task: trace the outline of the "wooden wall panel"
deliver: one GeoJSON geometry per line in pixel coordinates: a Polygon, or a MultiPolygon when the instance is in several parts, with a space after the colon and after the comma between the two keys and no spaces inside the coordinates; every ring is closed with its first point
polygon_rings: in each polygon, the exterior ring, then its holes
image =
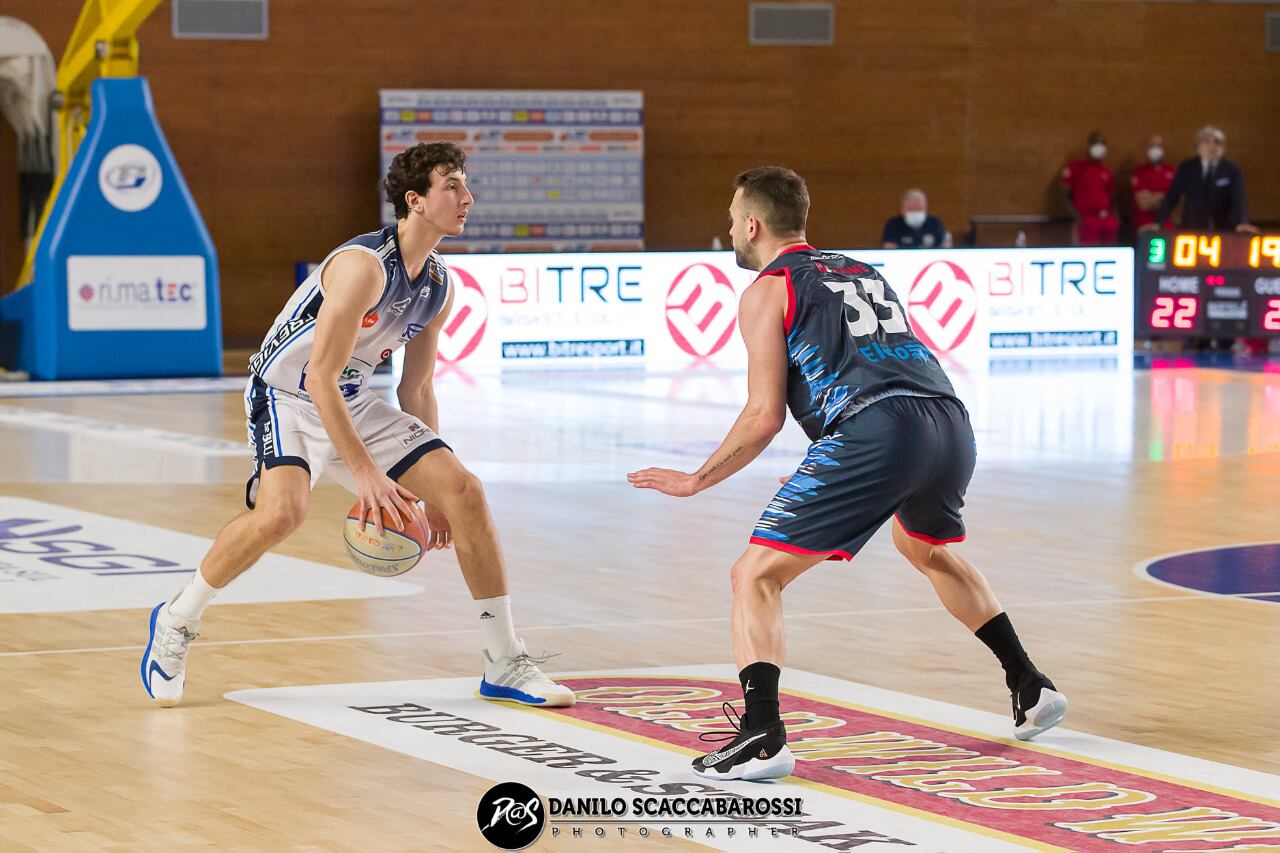
{"type": "MultiPolygon", "coordinates": [[[[226,336],[236,342],[259,337],[292,286],[294,260],[317,259],[337,243],[377,224],[377,89],[382,88],[619,88],[645,91],[647,241],[652,249],[702,248],[724,229],[730,182],[736,171],[765,162],[782,162],[808,177],[814,198],[812,237],[818,244],[874,245],[903,188],[917,184],[928,191],[933,208],[958,235],[972,214],[1056,212],[1058,170],[1095,127],[1110,135],[1116,166],[1139,157],[1147,133],[1164,132],[1171,157],[1188,155],[1195,128],[1212,121],[1228,131],[1231,156],[1245,167],[1254,218],[1280,220],[1280,120],[1280,57],[1263,52],[1263,9],[1257,6],[1082,2],[1074,0],[923,0],[905,5],[837,0],[835,48],[750,47],[744,0],[642,0],[632,3],[562,0],[515,4],[486,0],[451,6],[410,0],[271,0],[271,38],[264,42],[174,41],[166,3],[141,30],[143,71],[150,79],[161,121],[220,251],[226,336]]],[[[6,0],[4,12],[34,24],[60,54],[78,12],[80,0],[6,0]]],[[[7,288],[17,271],[12,136],[0,131],[0,268],[7,288]]]]}

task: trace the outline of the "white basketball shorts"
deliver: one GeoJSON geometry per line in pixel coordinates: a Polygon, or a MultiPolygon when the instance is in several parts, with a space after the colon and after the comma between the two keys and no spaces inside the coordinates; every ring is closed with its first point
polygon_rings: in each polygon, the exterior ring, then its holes
{"type": "MultiPolygon", "coordinates": [[[[259,477],[262,470],[284,465],[298,466],[309,472],[312,488],[326,471],[351,492],[356,493],[354,477],[332,445],[315,406],[309,402],[266,385],[260,378],[252,377],[245,393],[248,438],[254,452],[254,471],[246,486],[246,504],[251,510],[255,504],[259,477]]],[[[415,417],[396,408],[369,391],[358,395],[347,404],[356,429],[376,463],[395,481],[425,454],[448,446],[436,433],[415,417]]]]}

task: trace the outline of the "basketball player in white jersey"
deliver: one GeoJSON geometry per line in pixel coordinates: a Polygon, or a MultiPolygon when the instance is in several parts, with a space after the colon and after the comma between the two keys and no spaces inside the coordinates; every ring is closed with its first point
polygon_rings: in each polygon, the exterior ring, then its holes
{"type": "Polygon", "coordinates": [[[451,143],[419,144],[394,158],[385,182],[386,197],[395,206],[396,224],[353,239],[334,250],[293,294],[250,363],[251,377],[245,396],[250,441],[255,449],[255,469],[245,494],[249,510],[225,525],[188,586],[151,612],[149,641],[141,663],[141,677],[148,694],[162,706],[177,705],[183,692],[187,652],[205,609],[218,592],[299,527],[307,516],[311,489],[326,469],[360,497],[360,515],[383,532],[382,510],[388,510],[399,528],[422,512],[430,531],[429,549],[455,546],[484,640],[484,668],[479,693],[483,698],[544,706],[571,706],[575,694],[545,677],[514,632],[502,555],[480,481],[464,468],[438,434],[439,420],[432,382],[439,335],[454,302],[449,274],[436,248],[444,237],[462,235],[473,197],[467,186],[464,152],[451,143]],[[374,368],[403,346],[406,354],[396,409],[367,389],[374,368]]]}

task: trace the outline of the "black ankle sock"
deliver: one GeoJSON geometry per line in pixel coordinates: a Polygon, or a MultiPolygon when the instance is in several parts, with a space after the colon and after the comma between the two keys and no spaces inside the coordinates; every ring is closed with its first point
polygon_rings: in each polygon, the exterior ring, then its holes
{"type": "Polygon", "coordinates": [[[987,646],[999,660],[1005,673],[1007,687],[1012,691],[1018,688],[1020,682],[1028,675],[1042,676],[1036,669],[1023,648],[1013,627],[1006,613],[1001,612],[983,625],[975,632],[975,636],[987,646]]]}
{"type": "Polygon", "coordinates": [[[749,719],[751,728],[758,729],[779,721],[779,687],[780,669],[776,665],[766,662],[756,662],[742,669],[739,676],[746,707],[746,715],[749,719]]]}

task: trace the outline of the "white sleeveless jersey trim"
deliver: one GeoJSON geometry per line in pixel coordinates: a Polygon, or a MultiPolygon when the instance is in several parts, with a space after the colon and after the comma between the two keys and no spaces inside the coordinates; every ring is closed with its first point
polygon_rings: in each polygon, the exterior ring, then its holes
{"type": "Polygon", "coordinates": [[[361,251],[379,260],[385,278],[381,295],[367,311],[351,357],[338,382],[349,403],[365,388],[376,366],[422,331],[444,306],[448,290],[448,272],[438,252],[431,253],[417,279],[409,280],[400,256],[395,225],[355,237],[332,251],[295,291],[276,318],[259,351],[250,358],[250,371],[271,388],[307,400],[304,384],[314,341],[316,318],[325,295],[322,276],[329,262],[343,251],[361,251]]]}

